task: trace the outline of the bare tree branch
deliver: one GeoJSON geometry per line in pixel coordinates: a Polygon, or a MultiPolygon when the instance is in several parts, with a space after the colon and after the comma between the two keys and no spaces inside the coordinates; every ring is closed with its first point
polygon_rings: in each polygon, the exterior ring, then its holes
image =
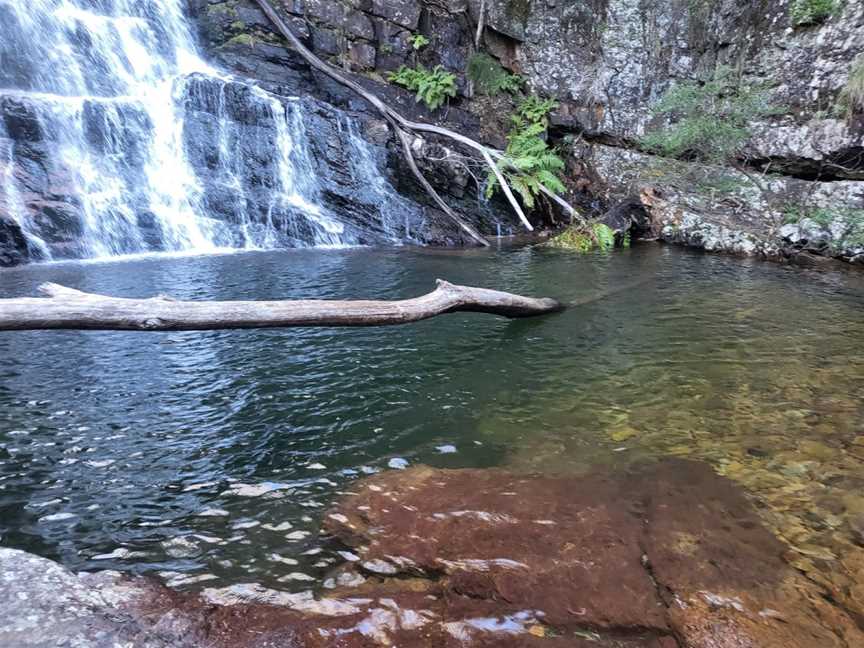
{"type": "Polygon", "coordinates": [[[394,301],[287,300],[283,301],[177,301],[165,296],[143,299],[118,298],[83,292],[51,283],[43,284],[39,290],[49,298],[17,298],[0,300],[0,331],[56,329],[163,331],[325,326],[372,326],[410,323],[452,312],[481,312],[512,318],[530,317],[560,311],[564,306],[551,298],[533,298],[487,289],[461,286],[438,280],[434,291],[417,298],[394,301]]]}

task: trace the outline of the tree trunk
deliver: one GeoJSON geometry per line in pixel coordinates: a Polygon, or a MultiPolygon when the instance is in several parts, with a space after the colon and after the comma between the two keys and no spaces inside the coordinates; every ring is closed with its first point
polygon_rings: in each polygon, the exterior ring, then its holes
{"type": "Polygon", "coordinates": [[[532,298],[493,290],[455,285],[438,279],[436,290],[420,297],[396,301],[358,301],[312,300],[199,302],[179,301],[163,296],[147,299],[119,298],[87,293],[51,283],[42,284],[39,290],[50,298],[17,298],[0,300],[0,331],[52,329],[163,331],[312,326],[372,326],[410,323],[452,312],[483,312],[513,318],[528,317],[561,311],[564,305],[551,298],[532,298]]]}

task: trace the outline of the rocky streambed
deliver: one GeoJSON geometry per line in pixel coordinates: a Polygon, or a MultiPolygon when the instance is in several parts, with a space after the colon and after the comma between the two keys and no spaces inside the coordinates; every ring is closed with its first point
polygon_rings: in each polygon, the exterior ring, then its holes
{"type": "MultiPolygon", "coordinates": [[[[423,466],[386,472],[357,481],[325,517],[325,526],[343,559],[317,592],[285,593],[246,583],[194,593],[178,593],[147,579],[133,579],[111,572],[76,575],[47,560],[17,550],[0,549],[0,644],[12,646],[299,646],[548,646],[627,648],[850,647],[864,645],[864,598],[860,583],[842,592],[829,582],[816,583],[790,565],[790,549],[763,526],[752,505],[736,485],[701,462],[671,459],[634,465],[622,472],[597,471],[570,477],[531,476],[498,469],[434,469],[423,466]]],[[[849,558],[862,564],[864,548],[849,558]]]]}

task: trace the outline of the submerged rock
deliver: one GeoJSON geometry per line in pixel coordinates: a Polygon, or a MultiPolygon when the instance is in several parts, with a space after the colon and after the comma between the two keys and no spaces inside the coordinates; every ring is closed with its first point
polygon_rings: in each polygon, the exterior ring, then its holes
{"type": "MultiPolygon", "coordinates": [[[[50,561],[13,550],[0,550],[0,646],[163,646],[341,648],[382,646],[630,648],[815,648],[864,645],[855,583],[841,606],[830,583],[817,584],[786,564],[788,547],[766,530],[740,489],[704,464],[670,459],[615,474],[597,473],[575,477],[531,477],[498,470],[442,470],[419,466],[363,478],[326,518],[326,528],[343,543],[356,547],[324,582],[325,595],[282,592],[247,583],[197,593],[178,593],[144,579],[126,579],[111,573],[77,576],[50,561]]],[[[290,562],[282,568],[285,579],[302,580],[290,562]]]]}
{"type": "Polygon", "coordinates": [[[517,476],[496,470],[438,470],[421,467],[369,478],[336,508],[348,521],[331,516],[326,523],[331,533],[355,545],[365,564],[388,565],[392,572],[434,580],[436,593],[448,602],[447,618],[458,618],[466,601],[489,604],[499,622],[530,609],[545,634],[572,638],[589,629],[604,646],[627,640],[639,645],[674,645],[673,634],[686,646],[842,646],[864,641],[864,635],[851,612],[826,602],[832,594],[802,577],[783,560],[787,547],[766,530],[739,489],[703,464],[674,460],[642,467],[626,474],[553,478],[517,476]]]}

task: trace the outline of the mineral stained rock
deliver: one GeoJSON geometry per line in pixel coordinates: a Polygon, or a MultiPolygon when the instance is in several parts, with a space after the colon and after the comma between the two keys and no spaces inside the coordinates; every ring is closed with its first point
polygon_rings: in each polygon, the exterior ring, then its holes
{"type": "Polygon", "coordinates": [[[144,579],[129,579],[110,573],[77,576],[44,559],[13,550],[0,550],[0,646],[162,646],[346,648],[379,646],[637,648],[836,648],[864,645],[862,611],[843,604],[833,592],[791,568],[784,559],[788,548],[766,530],[740,489],[702,463],[672,460],[638,466],[626,472],[565,477],[522,476],[496,469],[439,470],[421,466],[366,477],[325,516],[325,526],[337,542],[353,548],[325,585],[324,594],[279,592],[248,583],[199,593],[178,593],[144,579]]]}

